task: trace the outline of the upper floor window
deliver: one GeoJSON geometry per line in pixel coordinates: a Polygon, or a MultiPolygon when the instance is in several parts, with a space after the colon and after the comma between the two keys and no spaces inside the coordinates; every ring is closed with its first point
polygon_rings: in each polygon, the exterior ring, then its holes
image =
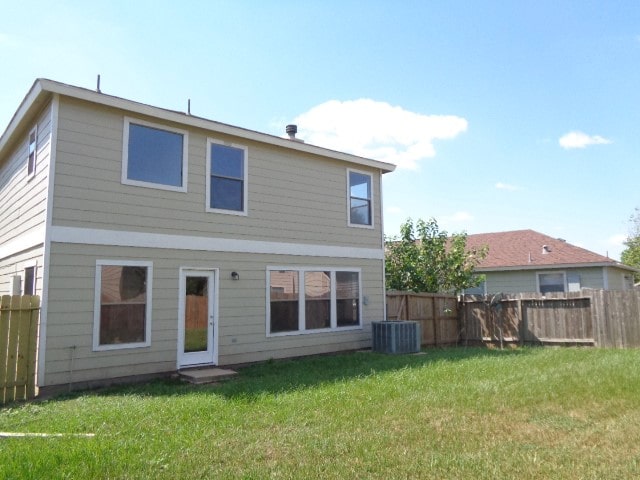
{"type": "Polygon", "coordinates": [[[247,148],[242,146],[225,144],[209,139],[207,153],[207,211],[247,215],[247,148]]]}
{"type": "Polygon", "coordinates": [[[179,191],[187,191],[187,152],[188,134],[184,131],[133,119],[125,118],[123,141],[123,160],[122,183],[141,186],[179,191]]]}
{"type": "Polygon", "coordinates": [[[349,226],[360,226],[369,227],[373,226],[372,209],[372,176],[369,174],[348,170],[349,220],[349,226]]]}
{"type": "Polygon", "coordinates": [[[37,127],[35,127],[29,132],[28,145],[28,152],[27,171],[28,177],[34,176],[36,171],[37,157],[37,127]]]}

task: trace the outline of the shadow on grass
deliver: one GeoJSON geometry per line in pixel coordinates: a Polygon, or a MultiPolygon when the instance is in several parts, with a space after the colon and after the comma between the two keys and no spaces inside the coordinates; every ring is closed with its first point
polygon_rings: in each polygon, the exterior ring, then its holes
{"type": "Polygon", "coordinates": [[[498,350],[479,347],[426,348],[421,354],[403,355],[388,355],[367,351],[313,356],[294,359],[272,360],[247,366],[238,369],[239,375],[229,380],[216,384],[198,386],[184,383],[176,379],[157,380],[146,383],[112,387],[91,391],[78,391],[55,398],[48,401],[63,400],[85,395],[112,396],[171,396],[188,395],[196,393],[220,395],[229,398],[241,398],[249,400],[265,395],[278,394],[351,379],[364,378],[373,375],[408,368],[419,368],[438,362],[457,362],[475,358],[500,358],[524,355],[532,352],[530,348],[498,350]]]}

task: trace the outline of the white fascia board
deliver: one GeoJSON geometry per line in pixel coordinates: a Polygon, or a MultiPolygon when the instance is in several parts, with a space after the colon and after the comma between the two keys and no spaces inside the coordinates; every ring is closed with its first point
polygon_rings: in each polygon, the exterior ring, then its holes
{"type": "Polygon", "coordinates": [[[25,117],[31,109],[32,107],[43,92],[42,86],[40,81],[36,80],[29,91],[26,95],[9,122],[5,130],[0,138],[0,157],[3,151],[6,147],[16,130],[18,130],[25,117]]]}
{"type": "Polygon", "coordinates": [[[263,133],[210,120],[181,112],[164,109],[106,94],[45,79],[40,79],[41,88],[46,91],[132,112],[211,131],[303,152],[345,161],[351,163],[379,169],[384,173],[395,171],[396,166],[392,164],[332,150],[263,133]]]}
{"type": "Polygon", "coordinates": [[[245,253],[252,254],[270,254],[300,256],[349,258],[384,260],[384,249],[327,245],[273,242],[222,238],[165,234],[125,231],[78,228],[74,227],[53,226],[51,230],[51,242],[128,247],[152,248],[201,251],[245,253]]]}

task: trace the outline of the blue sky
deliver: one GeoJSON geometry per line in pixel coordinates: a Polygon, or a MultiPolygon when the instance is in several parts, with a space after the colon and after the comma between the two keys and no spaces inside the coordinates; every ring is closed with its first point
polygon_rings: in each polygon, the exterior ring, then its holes
{"type": "Polygon", "coordinates": [[[100,73],[102,92],[184,112],[190,98],[192,114],[280,136],[288,123],[298,123],[300,139],[398,164],[398,169],[384,178],[385,232],[393,236],[406,218],[435,218],[447,232],[479,233],[529,228],[618,259],[630,226],[628,218],[640,204],[640,1],[507,0],[427,1],[131,1],[90,2],[65,0],[20,2],[0,0],[0,131],[4,129],[35,78],[43,77],[93,89],[100,73]]]}

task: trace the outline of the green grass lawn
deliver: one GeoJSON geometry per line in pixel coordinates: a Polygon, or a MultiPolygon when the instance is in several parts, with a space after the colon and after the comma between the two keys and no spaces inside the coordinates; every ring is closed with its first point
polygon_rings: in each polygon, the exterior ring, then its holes
{"type": "Polygon", "coordinates": [[[508,478],[564,478],[569,479],[638,478],[640,467],[640,350],[526,348],[506,351],[460,348],[428,351],[424,355],[386,356],[367,352],[260,364],[242,370],[239,377],[220,385],[201,387],[165,382],[79,394],[38,403],[0,408],[0,432],[94,433],[95,437],[0,438],[0,479],[89,478],[323,478],[436,478],[485,479],[508,478]]]}

